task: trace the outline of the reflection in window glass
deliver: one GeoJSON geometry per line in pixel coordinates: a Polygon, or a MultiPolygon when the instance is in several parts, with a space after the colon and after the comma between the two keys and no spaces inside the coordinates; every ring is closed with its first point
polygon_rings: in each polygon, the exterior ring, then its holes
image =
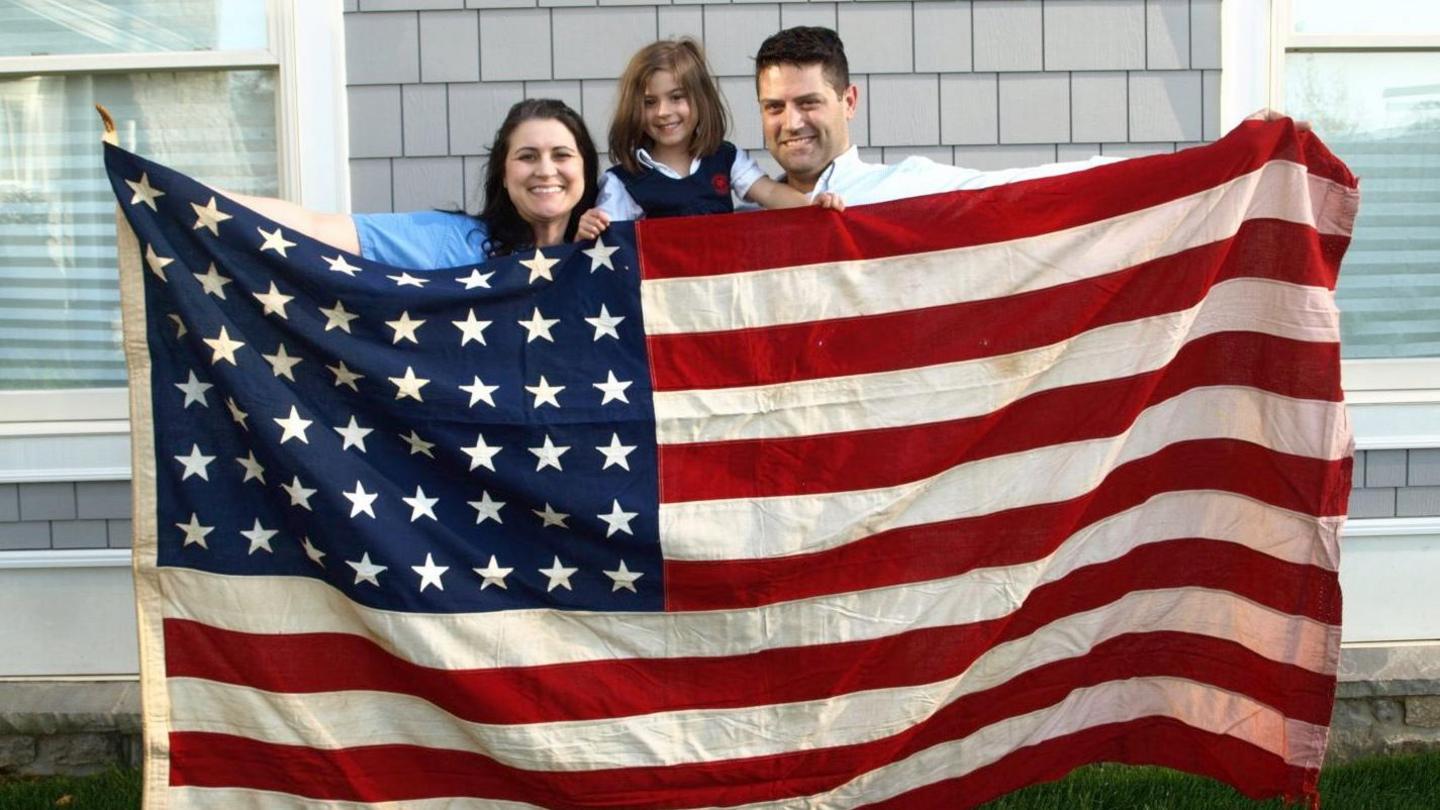
{"type": "Polygon", "coordinates": [[[1342,268],[1337,297],[1342,314],[1343,355],[1352,358],[1409,357],[1440,357],[1440,53],[1341,53],[1293,53],[1286,55],[1286,110],[1297,118],[1310,120],[1318,133],[1361,179],[1361,205],[1353,241],[1342,268]]]}
{"type": "Polygon", "coordinates": [[[1411,34],[1440,33],[1440,4],[1433,0],[1368,0],[1362,3],[1355,0],[1292,0],[1292,28],[1296,33],[1317,34],[1411,34]]]}
{"type": "Polygon", "coordinates": [[[275,195],[277,188],[274,76],[272,71],[170,72],[124,75],[59,75],[0,80],[0,390],[124,386],[115,250],[115,201],[103,168],[99,121],[91,105],[98,99],[115,115],[122,146],[172,166],[215,186],[240,193],[275,195]]]}
{"type": "Polygon", "coordinates": [[[0,56],[13,56],[141,52],[178,52],[200,50],[263,49],[267,46],[266,3],[259,0],[55,0],[0,0],[0,56]]]}

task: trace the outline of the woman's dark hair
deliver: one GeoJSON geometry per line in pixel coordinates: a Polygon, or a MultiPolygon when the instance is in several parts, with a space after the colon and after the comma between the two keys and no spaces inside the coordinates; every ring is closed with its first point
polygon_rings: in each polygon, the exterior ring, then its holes
{"type": "Polygon", "coordinates": [[[492,255],[507,255],[534,243],[533,230],[521,217],[504,187],[505,167],[512,133],[521,124],[530,120],[555,120],[565,126],[573,136],[584,165],[584,190],[578,203],[571,212],[564,236],[566,242],[574,238],[580,216],[594,205],[598,191],[598,155],[585,123],[577,113],[562,101],[554,99],[526,99],[512,106],[496,134],[487,163],[483,187],[484,205],[478,216],[488,227],[488,252],[492,255]]]}

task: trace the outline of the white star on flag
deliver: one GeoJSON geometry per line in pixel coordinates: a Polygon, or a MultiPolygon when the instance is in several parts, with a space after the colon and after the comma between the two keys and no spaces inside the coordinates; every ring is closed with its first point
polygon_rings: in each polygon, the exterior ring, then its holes
{"type": "Polygon", "coordinates": [[[432,555],[427,553],[425,564],[421,566],[411,566],[412,570],[422,578],[418,589],[423,593],[426,588],[433,584],[439,590],[444,590],[441,578],[445,572],[449,571],[449,566],[439,566],[434,563],[432,555]]]}
{"type": "Polygon", "coordinates": [[[474,376],[474,382],[470,385],[459,385],[459,389],[472,395],[469,404],[470,408],[482,401],[493,407],[496,405],[491,394],[498,389],[499,385],[486,385],[478,376],[474,376]]]}
{"type": "Polygon", "coordinates": [[[176,337],[177,339],[185,336],[188,332],[184,322],[180,315],[171,313],[166,316],[176,324],[176,337]]]}
{"type": "Polygon", "coordinates": [[[624,589],[633,592],[637,592],[635,585],[636,580],[643,576],[643,572],[630,572],[622,558],[616,571],[605,570],[601,572],[613,580],[612,593],[624,589]]]}
{"type": "Polygon", "coordinates": [[[273,377],[284,377],[292,381],[296,381],[292,369],[301,362],[303,358],[290,356],[282,342],[274,354],[262,354],[263,358],[269,362],[272,367],[273,377]]]}
{"type": "Polygon", "coordinates": [[[126,179],[125,183],[135,192],[130,201],[131,205],[143,203],[153,211],[159,212],[155,202],[158,197],[164,196],[165,192],[159,190],[150,185],[148,178],[148,173],[143,172],[138,182],[126,179]]]}
{"type": "Polygon", "coordinates": [[[188,380],[184,383],[172,384],[185,394],[183,407],[187,408],[197,402],[203,406],[208,408],[206,393],[214,385],[199,381],[194,371],[190,369],[188,380]]]}
{"type": "Polygon", "coordinates": [[[343,273],[353,278],[362,269],[348,263],[348,261],[342,255],[338,255],[333,258],[321,256],[321,258],[327,262],[331,271],[343,273]]]}
{"type": "Polygon", "coordinates": [[[245,458],[236,458],[237,463],[239,463],[245,471],[245,475],[241,482],[244,483],[253,479],[259,481],[263,486],[265,483],[264,474],[265,470],[255,457],[253,450],[249,450],[245,458]]]}
{"type": "Polygon", "coordinates": [[[594,327],[595,331],[593,341],[598,341],[603,337],[607,335],[618,340],[619,336],[616,327],[625,320],[625,316],[611,316],[606,305],[602,304],[599,314],[595,317],[585,317],[585,321],[594,327]]]}
{"type": "Polygon", "coordinates": [[[438,503],[438,498],[428,497],[424,493],[423,488],[417,485],[415,496],[401,498],[405,503],[412,507],[410,522],[415,522],[419,517],[424,516],[434,520],[438,520],[433,510],[434,505],[438,503]]]}
{"type": "Polygon", "coordinates": [[[560,456],[569,450],[570,446],[556,446],[547,433],[542,447],[528,448],[538,459],[536,470],[537,472],[547,467],[553,467],[559,471],[564,471],[559,461],[560,456]]]}
{"type": "Polygon", "coordinates": [[[599,268],[604,267],[613,271],[615,268],[612,262],[611,255],[619,248],[615,246],[606,246],[603,242],[602,238],[597,236],[594,247],[580,251],[591,258],[591,273],[596,272],[599,268]]]}
{"type": "Polygon", "coordinates": [[[155,251],[153,245],[147,244],[146,248],[145,259],[146,263],[152,272],[162,281],[168,281],[164,268],[169,264],[173,263],[174,259],[159,256],[155,251]]]}
{"type": "Polygon", "coordinates": [[[197,476],[204,480],[208,481],[208,465],[216,456],[207,456],[202,454],[197,444],[192,444],[192,450],[188,456],[177,455],[173,457],[183,465],[182,480],[186,480],[193,475],[197,476]]]}
{"type": "Polygon", "coordinates": [[[240,530],[241,535],[251,542],[247,554],[253,554],[259,549],[273,554],[273,549],[270,544],[270,540],[277,534],[277,530],[271,530],[264,528],[260,521],[257,517],[251,530],[240,530]]]}
{"type": "Polygon", "coordinates": [[[280,484],[281,488],[290,496],[291,501],[290,506],[299,506],[308,510],[313,510],[309,503],[309,499],[317,490],[304,487],[297,475],[293,479],[292,484],[280,484]]]}
{"type": "Polygon", "coordinates": [[[193,202],[189,203],[196,215],[197,219],[192,229],[197,230],[203,228],[209,229],[213,235],[219,237],[218,224],[223,221],[231,219],[232,215],[220,212],[217,207],[217,198],[212,195],[205,207],[193,202]]]}
{"type": "Polygon", "coordinates": [[[507,567],[503,568],[498,565],[496,557],[492,553],[486,568],[474,568],[475,573],[482,577],[481,591],[491,585],[495,585],[502,589],[508,589],[505,579],[514,569],[507,567]]]}
{"type": "Polygon", "coordinates": [[[251,294],[263,304],[263,315],[279,314],[280,318],[288,320],[288,315],[285,309],[286,304],[294,297],[280,293],[275,283],[271,280],[268,292],[251,294]]]}
{"type": "Polygon", "coordinates": [[[342,385],[349,387],[353,391],[358,391],[357,381],[364,378],[364,375],[358,374],[348,369],[343,361],[339,361],[337,366],[326,366],[327,370],[331,371],[335,377],[334,386],[338,387],[342,385]]]}
{"type": "Polygon", "coordinates": [[[230,413],[232,420],[241,427],[242,430],[248,432],[249,428],[246,421],[248,414],[239,408],[238,404],[232,398],[227,397],[225,403],[230,413]]]}
{"type": "Polygon", "coordinates": [[[356,480],[355,491],[351,492],[342,491],[341,495],[351,502],[352,506],[349,517],[353,518],[361,514],[366,514],[372,518],[376,517],[373,507],[373,503],[378,497],[378,492],[374,493],[366,492],[361,481],[356,480]]]}
{"type": "Polygon", "coordinates": [[[422,454],[433,459],[434,457],[432,450],[435,446],[435,443],[424,440],[412,429],[408,435],[401,435],[402,440],[406,442],[409,447],[409,455],[422,454]]]}
{"type": "Polygon", "coordinates": [[[619,466],[629,471],[628,455],[635,450],[637,446],[630,446],[622,445],[616,433],[612,433],[611,443],[607,446],[597,446],[595,449],[604,455],[605,459],[601,469],[607,469],[612,466],[619,466]]]}
{"type": "Polygon", "coordinates": [[[639,513],[633,512],[627,512],[623,511],[617,500],[612,500],[612,512],[596,516],[607,524],[606,538],[610,537],[618,531],[634,536],[629,524],[639,513]]]}
{"type": "Polygon", "coordinates": [[[483,332],[493,322],[486,320],[477,320],[473,308],[467,311],[467,318],[462,321],[452,321],[453,325],[461,331],[460,346],[465,346],[469,341],[473,340],[485,346],[486,342],[483,332]]]}
{"type": "Polygon", "coordinates": [[[556,511],[549,502],[545,502],[543,510],[533,510],[531,511],[542,519],[542,528],[551,527],[567,528],[565,521],[569,516],[569,514],[556,511]]]}
{"type": "Polygon", "coordinates": [[[408,314],[408,311],[404,311],[398,320],[389,321],[385,322],[394,332],[391,344],[397,344],[404,339],[418,345],[418,339],[415,333],[418,328],[426,322],[425,320],[412,320],[408,314]]]}
{"type": "Polygon", "coordinates": [[[333,308],[327,309],[322,307],[318,310],[326,317],[325,332],[337,328],[347,333],[351,333],[350,322],[359,317],[358,314],[350,313],[345,309],[343,302],[337,299],[333,308]]]}
{"type": "Polygon", "coordinates": [[[607,375],[607,381],[591,384],[596,388],[601,391],[603,395],[601,405],[607,404],[615,400],[629,404],[628,397],[625,392],[633,383],[633,381],[621,381],[616,378],[614,373],[611,369],[607,375]]]}
{"type": "Polygon", "coordinates": [[[466,502],[477,511],[476,524],[480,524],[488,519],[492,519],[498,524],[504,524],[499,513],[500,508],[504,506],[506,502],[493,500],[487,490],[482,492],[481,500],[466,502]]]}
{"type": "Polygon", "coordinates": [[[566,386],[553,386],[549,384],[545,376],[541,374],[538,385],[532,386],[525,386],[525,389],[534,395],[535,399],[533,407],[537,409],[545,404],[549,404],[556,408],[562,407],[558,401],[558,393],[564,390],[566,386]]]}
{"type": "Polygon", "coordinates": [[[568,590],[572,590],[570,578],[578,569],[573,567],[564,567],[559,560],[555,555],[550,569],[538,569],[539,573],[544,574],[548,579],[547,592],[553,591],[557,587],[562,587],[568,590]]]}
{"type": "Polygon", "coordinates": [[[307,536],[302,541],[302,545],[308,558],[323,568],[324,564],[322,561],[326,554],[315,546],[307,536]]]}
{"type": "Polygon", "coordinates": [[[347,450],[351,447],[357,447],[362,452],[367,452],[364,441],[365,437],[373,432],[373,428],[363,428],[357,425],[355,416],[351,415],[347,426],[332,428],[343,438],[342,451],[347,450]]]}
{"type": "Polygon", "coordinates": [[[221,300],[226,300],[224,286],[232,282],[231,279],[220,274],[215,264],[211,262],[206,273],[191,273],[202,286],[205,293],[212,295],[221,300]]]}
{"type": "Polygon", "coordinates": [[[268,232],[261,228],[256,228],[265,239],[258,250],[272,250],[283,257],[288,258],[286,251],[288,247],[292,247],[297,244],[286,240],[283,236],[281,228],[277,225],[276,229],[272,232],[268,232]]]}
{"type": "Polygon", "coordinates": [[[214,530],[214,526],[204,526],[199,523],[197,514],[193,512],[188,523],[175,523],[185,534],[183,546],[198,545],[202,548],[209,549],[205,537],[214,530]]]}
{"type": "Polygon", "coordinates": [[[305,431],[312,424],[312,420],[307,420],[300,418],[297,407],[292,405],[289,415],[284,418],[271,418],[284,430],[278,443],[282,444],[293,438],[297,438],[303,443],[308,444],[308,439],[305,431]]]}
{"type": "Polygon", "coordinates": [[[233,366],[239,366],[234,353],[246,343],[230,339],[226,326],[222,326],[217,338],[204,338],[203,342],[213,349],[212,360],[212,365],[216,364],[222,359],[227,361],[233,366]]]}
{"type": "Polygon", "coordinates": [[[529,321],[518,321],[519,325],[525,328],[528,332],[526,343],[532,342],[539,337],[553,343],[554,339],[550,330],[560,319],[545,319],[536,306],[529,321]]]}
{"type": "Polygon", "coordinates": [[[395,282],[397,286],[413,286],[418,288],[422,288],[424,284],[428,283],[430,279],[426,278],[419,278],[412,276],[407,272],[403,272],[399,275],[388,275],[387,278],[395,282]]]}
{"type": "Polygon", "coordinates": [[[482,274],[477,268],[472,270],[468,276],[462,278],[456,279],[457,282],[463,284],[465,289],[486,288],[490,288],[489,279],[494,275],[494,271],[482,274]]]}
{"type": "Polygon", "coordinates": [[[396,400],[408,397],[423,402],[420,392],[420,389],[430,381],[429,379],[416,377],[412,367],[407,366],[404,377],[392,377],[388,379],[397,387],[396,400]]]}
{"type": "Polygon", "coordinates": [[[469,447],[462,447],[460,450],[471,457],[471,463],[469,469],[473,471],[479,466],[484,466],[494,472],[493,457],[503,448],[499,446],[487,446],[482,433],[477,435],[476,445],[469,447]]]}
{"type": "Polygon", "coordinates": [[[379,588],[378,575],[387,569],[387,566],[383,566],[372,563],[366,551],[359,561],[346,561],[347,565],[354,569],[355,573],[354,585],[358,585],[363,582],[367,582],[379,588]]]}
{"type": "Polygon", "coordinates": [[[547,257],[537,248],[533,257],[527,260],[520,260],[519,264],[526,267],[531,271],[527,283],[532,283],[541,278],[553,282],[553,277],[551,269],[560,260],[547,257]]]}

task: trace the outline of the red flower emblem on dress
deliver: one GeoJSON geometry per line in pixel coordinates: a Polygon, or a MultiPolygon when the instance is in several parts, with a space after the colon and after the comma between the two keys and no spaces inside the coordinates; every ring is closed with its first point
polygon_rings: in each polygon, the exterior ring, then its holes
{"type": "Polygon", "coordinates": [[[712,176],[711,183],[713,188],[717,194],[724,195],[730,193],[730,185],[728,175],[721,173],[717,173],[712,176]]]}

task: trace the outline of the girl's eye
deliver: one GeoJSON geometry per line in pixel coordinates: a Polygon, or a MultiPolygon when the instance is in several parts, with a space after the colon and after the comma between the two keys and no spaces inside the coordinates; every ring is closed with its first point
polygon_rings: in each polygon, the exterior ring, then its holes
{"type": "Polygon", "coordinates": [[[656,100],[652,97],[646,97],[643,101],[643,106],[648,107],[652,107],[656,104],[656,100]]]}

